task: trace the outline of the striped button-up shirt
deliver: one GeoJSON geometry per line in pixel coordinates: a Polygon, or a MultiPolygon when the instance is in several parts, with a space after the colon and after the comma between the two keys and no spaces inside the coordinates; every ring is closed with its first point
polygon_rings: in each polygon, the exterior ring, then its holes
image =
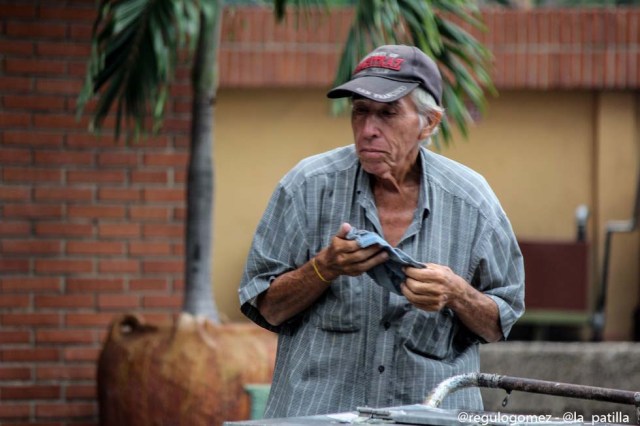
{"type": "MultiPolygon", "coordinates": [[[[404,297],[393,294],[378,285],[365,273],[357,277],[341,276],[332,282],[327,291],[309,308],[279,327],[269,325],[256,309],[256,298],[280,275],[300,267],[328,244],[343,222],[383,235],[368,175],[359,164],[354,145],[304,159],[280,181],[257,228],[239,290],[241,309],[254,322],[280,334],[275,371],[265,417],[285,417],[349,411],[359,406],[384,407],[418,403],[441,381],[454,375],[479,371],[479,337],[469,331],[449,308],[430,313],[416,308],[404,297]]],[[[504,339],[524,310],[524,273],[521,253],[506,215],[484,178],[462,165],[421,147],[419,158],[422,168],[422,180],[418,203],[413,220],[397,246],[418,261],[445,265],[496,302],[504,339]]],[[[477,387],[452,393],[443,403],[444,408],[482,409],[482,400],[477,387]]]]}

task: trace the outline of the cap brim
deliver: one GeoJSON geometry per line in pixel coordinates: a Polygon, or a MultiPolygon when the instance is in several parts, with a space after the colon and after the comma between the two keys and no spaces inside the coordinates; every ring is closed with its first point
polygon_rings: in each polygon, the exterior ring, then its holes
{"type": "Polygon", "coordinates": [[[354,95],[358,95],[379,102],[392,102],[408,94],[420,84],[416,82],[409,82],[393,80],[376,76],[361,76],[353,79],[346,83],[334,88],[327,93],[327,97],[333,99],[337,98],[350,97],[354,95]]]}

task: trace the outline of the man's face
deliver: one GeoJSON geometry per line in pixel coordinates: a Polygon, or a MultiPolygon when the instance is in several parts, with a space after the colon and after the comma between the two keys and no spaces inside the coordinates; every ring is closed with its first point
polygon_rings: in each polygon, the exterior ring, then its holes
{"type": "Polygon", "coordinates": [[[419,148],[419,141],[427,136],[426,130],[420,128],[420,119],[416,107],[408,95],[396,101],[387,103],[376,102],[365,98],[354,98],[352,105],[352,114],[351,118],[357,154],[363,166],[364,170],[376,176],[383,177],[390,173],[397,178],[407,172],[416,161],[419,148]]]}

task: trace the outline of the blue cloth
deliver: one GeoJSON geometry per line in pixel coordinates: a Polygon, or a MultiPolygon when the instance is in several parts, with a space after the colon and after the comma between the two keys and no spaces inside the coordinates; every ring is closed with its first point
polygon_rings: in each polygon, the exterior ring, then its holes
{"type": "Polygon", "coordinates": [[[416,268],[425,268],[424,264],[418,262],[403,251],[392,246],[383,238],[375,232],[364,230],[359,230],[353,227],[346,236],[347,239],[356,241],[361,248],[366,248],[376,244],[380,245],[389,255],[389,259],[385,262],[367,271],[368,275],[378,284],[389,291],[402,296],[400,288],[401,284],[407,278],[403,271],[403,267],[408,266],[416,268]]]}

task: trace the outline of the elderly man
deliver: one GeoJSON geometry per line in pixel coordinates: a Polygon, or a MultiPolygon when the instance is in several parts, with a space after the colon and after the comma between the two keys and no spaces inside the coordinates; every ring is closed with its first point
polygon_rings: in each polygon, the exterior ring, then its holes
{"type": "MultiPolygon", "coordinates": [[[[524,309],[524,274],[521,254],[507,217],[485,180],[468,168],[425,149],[421,144],[435,132],[444,112],[441,106],[442,80],[435,63],[416,47],[394,45],[378,47],[359,64],[350,81],[328,92],[329,98],[350,97],[352,101],[351,121],[355,144],[301,160],[279,183],[257,229],[239,291],[242,312],[258,324],[280,334],[274,378],[265,415],[269,417],[286,417],[354,410],[358,406],[384,407],[422,402],[432,388],[447,377],[479,370],[479,343],[504,340],[524,309]],[[398,292],[389,291],[371,272],[399,252],[421,263],[399,269],[403,277],[398,292]],[[350,234],[355,229],[376,233],[384,244],[364,245],[350,234]]],[[[483,409],[478,388],[459,391],[443,401],[445,408],[483,409]]]]}

